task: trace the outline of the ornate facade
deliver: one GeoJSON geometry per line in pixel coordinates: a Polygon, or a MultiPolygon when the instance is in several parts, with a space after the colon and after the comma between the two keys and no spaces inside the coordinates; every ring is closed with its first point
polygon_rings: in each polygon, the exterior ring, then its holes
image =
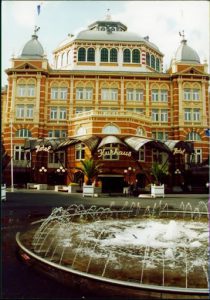
{"type": "MultiPolygon", "coordinates": [[[[24,47],[20,56],[12,59],[12,66],[6,70],[8,77],[8,87],[2,93],[2,115],[3,143],[6,153],[13,158],[14,176],[14,183],[31,181],[36,182],[46,181],[49,185],[80,180],[75,168],[80,164],[80,160],[91,156],[104,164],[100,176],[105,190],[121,192],[123,179],[143,187],[151,181],[151,166],[155,161],[161,164],[168,164],[172,183],[175,170],[179,169],[182,174],[194,164],[201,164],[208,159],[208,138],[205,133],[209,123],[209,104],[208,87],[209,77],[206,63],[201,63],[198,54],[188,44],[183,35],[169,69],[163,73],[163,53],[146,37],[127,31],[127,27],[120,22],[112,21],[109,16],[106,20],[96,22],[75,36],[69,35],[54,51],[54,66],[50,65],[37,36],[38,27],[24,47]],[[46,170],[43,175],[41,170],[46,170]]],[[[5,181],[10,185],[10,163],[4,170],[5,181]]]]}

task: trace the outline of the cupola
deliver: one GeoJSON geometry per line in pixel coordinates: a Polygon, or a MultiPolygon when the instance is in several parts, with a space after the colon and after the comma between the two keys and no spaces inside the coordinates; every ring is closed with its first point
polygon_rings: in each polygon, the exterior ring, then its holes
{"type": "Polygon", "coordinates": [[[35,27],[34,34],[32,35],[32,39],[26,43],[24,47],[23,48],[22,52],[20,56],[20,58],[25,59],[40,59],[44,58],[44,50],[41,44],[38,40],[37,31],[41,28],[36,26],[35,27]]]}

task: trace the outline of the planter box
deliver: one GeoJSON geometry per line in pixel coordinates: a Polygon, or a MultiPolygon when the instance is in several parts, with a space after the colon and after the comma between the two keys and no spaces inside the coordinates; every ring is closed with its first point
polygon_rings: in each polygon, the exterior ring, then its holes
{"type": "Polygon", "coordinates": [[[79,185],[69,185],[68,188],[68,193],[76,193],[80,187],[79,185]]]}
{"type": "Polygon", "coordinates": [[[157,186],[159,185],[151,185],[151,196],[155,198],[156,197],[163,197],[164,199],[165,194],[164,189],[165,191],[164,186],[164,184],[162,185],[157,186]]]}
{"type": "Polygon", "coordinates": [[[83,185],[83,197],[85,196],[98,197],[98,194],[100,194],[102,189],[100,188],[102,187],[97,187],[90,185],[83,185]]]}

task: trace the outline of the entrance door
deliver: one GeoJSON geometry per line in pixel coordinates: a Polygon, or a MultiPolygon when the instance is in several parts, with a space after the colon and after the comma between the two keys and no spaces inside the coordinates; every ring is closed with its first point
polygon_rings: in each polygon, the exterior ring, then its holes
{"type": "Polygon", "coordinates": [[[123,177],[112,177],[106,176],[108,177],[101,177],[100,179],[102,182],[102,192],[105,193],[122,193],[123,191],[123,186],[124,182],[123,177]]]}

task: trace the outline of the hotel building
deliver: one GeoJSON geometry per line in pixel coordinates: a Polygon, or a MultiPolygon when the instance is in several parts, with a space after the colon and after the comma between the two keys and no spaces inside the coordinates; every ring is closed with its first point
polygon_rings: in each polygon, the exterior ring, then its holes
{"type": "MultiPolygon", "coordinates": [[[[151,168],[155,161],[169,166],[169,174],[168,185],[173,184],[177,169],[184,176],[192,166],[201,165],[208,159],[208,138],[205,132],[209,125],[209,96],[208,92],[209,76],[206,62],[202,63],[196,51],[191,48],[183,35],[168,70],[163,72],[163,54],[155,44],[151,42],[148,36],[143,37],[136,33],[129,32],[123,23],[111,20],[109,14],[105,20],[97,21],[89,25],[87,29],[74,36],[70,34],[53,52],[54,62],[50,65],[38,37],[38,28],[36,27],[31,39],[25,44],[20,55],[11,59],[11,67],[6,70],[8,77],[8,86],[2,93],[2,140],[6,154],[13,160],[14,184],[33,182],[44,182],[50,185],[67,184],[84,180],[75,168],[80,165],[80,161],[91,156],[103,165],[99,178],[102,182],[103,192],[121,192],[124,180],[143,188],[152,181],[151,168]]],[[[4,170],[4,179],[7,184],[11,185],[11,159],[4,170]]]]}

